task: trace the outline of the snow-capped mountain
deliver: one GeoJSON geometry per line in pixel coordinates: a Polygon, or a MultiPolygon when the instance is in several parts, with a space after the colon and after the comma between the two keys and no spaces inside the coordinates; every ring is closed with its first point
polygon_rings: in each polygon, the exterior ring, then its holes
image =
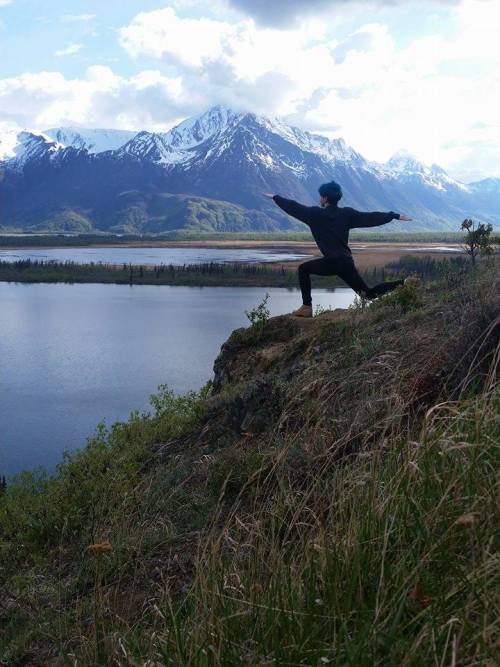
{"type": "Polygon", "coordinates": [[[26,131],[22,131],[18,133],[14,132],[7,133],[0,138],[0,164],[7,164],[11,169],[22,170],[29,162],[35,162],[43,157],[53,157],[65,147],[58,142],[53,140],[49,136],[44,133],[37,134],[26,131]]]}
{"type": "Polygon", "coordinates": [[[475,192],[490,193],[498,193],[500,189],[500,178],[487,178],[470,184],[470,188],[475,192]]]}
{"type": "Polygon", "coordinates": [[[244,115],[243,113],[236,112],[227,107],[220,105],[216,105],[200,115],[186,120],[177,125],[164,135],[167,143],[173,147],[182,151],[195,148],[209,140],[219,137],[227,130],[233,128],[240,122],[244,115]]]}
{"type": "MultiPolygon", "coordinates": [[[[142,159],[148,159],[165,166],[188,163],[197,157],[201,147],[209,142],[214,146],[218,146],[219,152],[227,142],[245,114],[236,112],[218,104],[199,116],[184,121],[165,133],[157,133],[141,132],[122,147],[121,152],[128,153],[142,159]]],[[[202,152],[205,159],[208,155],[202,152]]]]}
{"type": "Polygon", "coordinates": [[[385,165],[380,165],[389,177],[397,178],[403,182],[418,178],[423,183],[442,191],[454,187],[467,192],[467,186],[450,177],[443,168],[435,164],[429,166],[419,161],[407,151],[401,150],[392,156],[385,165]]]}
{"type": "MultiPolygon", "coordinates": [[[[271,135],[275,135],[305,151],[315,153],[329,160],[338,160],[355,164],[365,163],[364,158],[345,143],[342,138],[333,140],[288,126],[278,118],[273,119],[244,112],[236,112],[218,104],[196,118],[186,120],[165,133],[157,133],[141,132],[128,142],[121,150],[142,158],[147,158],[165,165],[188,163],[196,159],[198,152],[202,153],[204,159],[212,158],[214,154],[220,155],[230,143],[240,127],[251,121],[271,135]],[[204,151],[200,148],[210,142],[212,150],[204,151]]],[[[277,168],[275,161],[266,146],[262,146],[262,152],[254,156],[259,159],[271,170],[277,168]]]]}
{"type": "Polygon", "coordinates": [[[111,150],[117,150],[136,135],[136,132],[123,130],[107,129],[86,129],[67,127],[47,129],[43,134],[65,147],[72,147],[80,150],[84,149],[91,153],[99,153],[111,150]]]}
{"type": "Polygon", "coordinates": [[[405,150],[400,150],[390,158],[386,164],[386,167],[396,173],[423,173],[425,170],[425,165],[417,160],[410,153],[405,150]]]}
{"type": "Polygon", "coordinates": [[[0,191],[4,204],[0,226],[32,227],[47,224],[56,212],[71,211],[99,229],[120,229],[158,231],[183,227],[186,223],[205,228],[241,229],[242,219],[246,229],[303,228],[301,224],[288,217],[262,196],[263,191],[277,192],[308,204],[317,203],[319,183],[334,179],[342,184],[344,195],[342,203],[363,210],[396,210],[411,213],[416,222],[404,229],[458,228],[464,217],[477,217],[500,226],[500,179],[489,179],[466,185],[452,178],[438,165],[425,165],[406,152],[400,151],[384,164],[369,161],[339,138],[332,139],[287,125],[284,121],[217,105],[163,133],[54,128],[41,134],[22,132],[16,136],[0,134],[0,163],[4,176],[0,191]],[[214,208],[225,213],[220,217],[213,213],[214,208]]]}

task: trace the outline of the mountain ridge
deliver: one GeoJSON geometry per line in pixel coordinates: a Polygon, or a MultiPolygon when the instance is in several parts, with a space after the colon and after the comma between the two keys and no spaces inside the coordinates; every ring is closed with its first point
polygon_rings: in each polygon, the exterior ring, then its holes
{"type": "MultiPolygon", "coordinates": [[[[53,128],[43,133],[20,132],[14,146],[12,135],[0,137],[0,166],[4,176],[0,191],[4,204],[0,227],[39,228],[40,222],[67,211],[85,217],[92,228],[117,231],[122,228],[139,232],[146,228],[151,220],[148,203],[155,194],[186,195],[222,201],[266,215],[268,230],[302,228],[301,224],[277,212],[262,196],[262,191],[274,191],[309,204],[318,203],[317,188],[321,182],[334,179],[342,184],[344,195],[342,204],[365,210],[397,210],[410,213],[416,222],[405,227],[408,231],[456,228],[464,217],[476,217],[500,226],[500,179],[488,178],[468,184],[452,179],[440,165],[424,165],[406,151],[399,151],[384,164],[367,160],[341,138],[332,139],[288,125],[278,117],[272,118],[217,105],[196,116],[186,119],[166,132],[95,130],[72,128],[53,128]],[[137,215],[128,206],[122,226],[119,220],[124,193],[132,190],[138,194],[132,207],[137,215]],[[135,219],[131,229],[130,216],[135,219]]],[[[173,229],[205,227],[201,220],[171,219],[167,212],[157,211],[155,227],[173,229]]]]}

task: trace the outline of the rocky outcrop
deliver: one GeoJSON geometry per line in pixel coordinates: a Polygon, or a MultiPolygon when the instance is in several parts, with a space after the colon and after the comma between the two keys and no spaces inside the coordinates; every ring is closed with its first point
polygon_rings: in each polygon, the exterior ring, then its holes
{"type": "Polygon", "coordinates": [[[337,309],[333,311],[328,311],[317,317],[309,319],[285,315],[272,318],[262,325],[235,330],[223,346],[214,364],[213,394],[219,394],[229,383],[248,382],[249,378],[270,374],[287,382],[299,372],[306,362],[301,353],[308,349],[310,341],[321,332],[349,319],[349,311],[337,309]]]}
{"type": "Polygon", "coordinates": [[[300,385],[302,380],[325,348],[317,341],[349,321],[349,311],[339,309],[311,319],[305,319],[289,316],[281,316],[272,318],[262,325],[235,330],[223,346],[214,363],[214,375],[211,398],[207,402],[207,422],[204,432],[209,435],[212,443],[227,435],[228,431],[248,436],[260,433],[279,423],[288,401],[291,388],[300,385]]]}

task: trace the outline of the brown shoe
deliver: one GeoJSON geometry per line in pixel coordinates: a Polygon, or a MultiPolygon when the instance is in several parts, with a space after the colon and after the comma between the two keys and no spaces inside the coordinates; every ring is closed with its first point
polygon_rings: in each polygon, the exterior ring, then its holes
{"type": "Polygon", "coordinates": [[[313,317],[312,306],[302,305],[300,308],[292,312],[291,314],[295,316],[310,318],[313,317]]]}

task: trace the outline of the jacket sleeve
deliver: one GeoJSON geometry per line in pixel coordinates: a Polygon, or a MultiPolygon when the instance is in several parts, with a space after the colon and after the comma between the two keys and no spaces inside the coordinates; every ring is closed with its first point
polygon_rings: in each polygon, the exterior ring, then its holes
{"type": "Polygon", "coordinates": [[[309,207],[301,204],[293,200],[282,197],[279,195],[274,195],[273,199],[278,206],[287,213],[306,224],[310,225],[311,217],[311,209],[314,207],[309,207]]]}
{"type": "Polygon", "coordinates": [[[400,214],[392,211],[388,212],[370,212],[368,213],[356,211],[355,209],[350,209],[350,228],[356,228],[373,227],[389,223],[394,219],[399,219],[400,214]]]}

